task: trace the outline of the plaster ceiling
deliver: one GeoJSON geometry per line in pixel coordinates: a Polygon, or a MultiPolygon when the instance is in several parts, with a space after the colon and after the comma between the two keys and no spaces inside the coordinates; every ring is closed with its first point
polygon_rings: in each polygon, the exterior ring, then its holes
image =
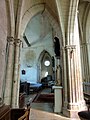
{"type": "Polygon", "coordinates": [[[39,41],[39,43],[44,40],[45,40],[45,38],[49,35],[51,35],[52,29],[52,28],[46,17],[41,14],[38,14],[38,15],[32,18],[29,22],[27,26],[24,34],[26,37],[28,41],[31,46],[37,44],[39,41]]]}
{"type": "MultiPolygon", "coordinates": [[[[35,16],[31,19],[30,20],[26,27],[24,34],[29,44],[30,45],[28,46],[33,45],[41,41],[41,40],[45,40],[46,37],[51,34],[52,30],[52,28],[46,17],[42,15],[44,14],[39,14],[35,16]]],[[[24,5],[23,6],[23,14],[27,13],[25,12],[27,11],[33,6],[37,4],[38,4],[42,3],[46,5],[44,6],[46,10],[47,9],[50,13],[52,17],[53,15],[53,19],[54,17],[57,23],[59,21],[58,19],[58,15],[57,8],[55,0],[48,0],[50,1],[46,0],[26,0],[24,5]]],[[[17,2],[13,3],[16,5],[17,5],[17,2]]],[[[27,21],[27,20],[28,19],[24,20],[27,21]]],[[[17,1],[19,0],[15,0],[17,1]]]]}

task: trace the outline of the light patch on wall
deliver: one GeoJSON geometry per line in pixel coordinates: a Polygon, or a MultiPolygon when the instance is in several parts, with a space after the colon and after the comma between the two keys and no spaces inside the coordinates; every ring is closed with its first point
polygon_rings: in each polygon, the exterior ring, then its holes
{"type": "Polygon", "coordinates": [[[27,65],[32,65],[32,67],[36,58],[36,55],[34,51],[32,50],[28,50],[25,55],[25,60],[27,65]]]}
{"type": "Polygon", "coordinates": [[[47,71],[45,74],[45,77],[47,77],[48,73],[47,71]]]}

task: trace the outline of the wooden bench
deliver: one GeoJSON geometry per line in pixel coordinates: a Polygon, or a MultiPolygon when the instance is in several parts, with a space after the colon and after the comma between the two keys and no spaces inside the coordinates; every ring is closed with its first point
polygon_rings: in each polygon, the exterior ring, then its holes
{"type": "Polygon", "coordinates": [[[25,103],[25,93],[20,93],[19,96],[19,108],[23,108],[25,103]]]}
{"type": "Polygon", "coordinates": [[[24,114],[19,118],[17,119],[20,120],[29,120],[30,107],[29,105],[27,109],[26,109],[24,114]]]}
{"type": "Polygon", "coordinates": [[[25,108],[11,108],[11,112],[10,110],[11,116],[11,120],[18,120],[18,118],[22,116],[24,113],[25,115],[25,108]]]}
{"type": "Polygon", "coordinates": [[[2,105],[2,107],[0,107],[0,120],[11,120],[10,115],[11,115],[10,112],[10,106],[8,105],[2,105]]]}
{"type": "Polygon", "coordinates": [[[29,120],[30,104],[27,104],[27,108],[10,108],[10,106],[9,105],[6,105],[4,104],[0,107],[0,120],[18,120],[19,119],[19,120],[23,120],[23,118],[24,118],[25,120],[29,120]],[[24,116],[24,117],[21,117],[21,116],[24,116]],[[26,117],[26,118],[25,118],[26,117]],[[20,119],[19,118],[20,118],[20,119]]]}

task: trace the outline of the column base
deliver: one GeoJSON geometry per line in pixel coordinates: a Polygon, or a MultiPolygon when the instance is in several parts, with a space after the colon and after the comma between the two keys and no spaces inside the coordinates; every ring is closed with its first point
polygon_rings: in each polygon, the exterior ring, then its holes
{"type": "Polygon", "coordinates": [[[13,103],[11,107],[14,108],[19,108],[19,105],[15,105],[13,103]]]}
{"type": "Polygon", "coordinates": [[[70,118],[75,118],[79,119],[78,113],[79,111],[72,110],[64,109],[63,110],[63,115],[64,115],[70,118]]]}
{"type": "MultiPolygon", "coordinates": [[[[63,108],[63,114],[68,117],[71,118],[76,118],[78,120],[79,119],[78,112],[82,111],[87,110],[87,107],[83,102],[81,107],[81,103],[77,108],[77,104],[76,106],[74,105],[73,109],[69,109],[63,108]]],[[[71,107],[72,107],[72,106],[71,105],[71,107]]]]}
{"type": "Polygon", "coordinates": [[[19,108],[19,102],[16,100],[15,96],[12,96],[12,103],[11,107],[14,108],[19,108]]]}

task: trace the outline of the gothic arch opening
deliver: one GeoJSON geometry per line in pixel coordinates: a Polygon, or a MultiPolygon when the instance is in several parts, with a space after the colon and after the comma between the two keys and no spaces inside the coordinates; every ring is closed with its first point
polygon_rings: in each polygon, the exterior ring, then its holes
{"type": "Polygon", "coordinates": [[[59,28],[58,23],[48,11],[46,8],[43,12],[39,12],[32,17],[28,23],[25,30],[23,34],[22,43],[23,41],[22,45],[21,56],[21,70],[24,69],[26,69],[26,75],[23,76],[21,73],[21,80],[23,79],[29,81],[30,81],[30,77],[32,82],[36,82],[40,81],[41,77],[40,78],[39,80],[39,76],[41,75],[42,77],[41,73],[40,75],[37,73],[39,73],[38,71],[39,69],[37,65],[38,64],[34,65],[36,64],[34,63],[38,63],[38,59],[42,51],[44,50],[48,51],[48,54],[49,52],[51,56],[54,56],[55,52],[54,54],[54,38],[56,35],[59,39],[60,37],[59,41],[62,47],[62,38],[60,30],[60,26],[59,28]],[[34,77],[32,77],[33,75],[34,73],[34,77]]]}
{"type": "Polygon", "coordinates": [[[47,75],[49,75],[53,76],[52,62],[52,56],[47,52],[49,51],[43,50],[40,55],[38,61],[38,81],[42,82],[41,81],[41,79],[45,77],[47,77],[47,75]]]}

